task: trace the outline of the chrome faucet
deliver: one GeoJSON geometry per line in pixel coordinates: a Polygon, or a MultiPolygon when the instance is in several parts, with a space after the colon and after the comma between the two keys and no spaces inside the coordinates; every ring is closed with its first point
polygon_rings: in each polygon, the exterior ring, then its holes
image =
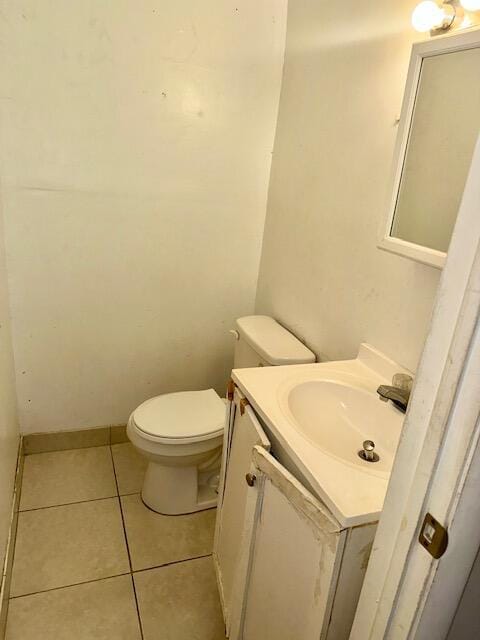
{"type": "Polygon", "coordinates": [[[381,401],[387,402],[389,399],[400,410],[405,413],[407,409],[413,383],[412,377],[406,374],[398,373],[392,377],[392,385],[380,385],[377,390],[381,401]]]}

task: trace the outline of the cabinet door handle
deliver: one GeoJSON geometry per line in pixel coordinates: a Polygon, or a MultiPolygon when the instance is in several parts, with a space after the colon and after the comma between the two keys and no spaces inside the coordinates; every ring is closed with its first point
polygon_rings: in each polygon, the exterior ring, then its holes
{"type": "Polygon", "coordinates": [[[255,474],[249,473],[247,473],[245,477],[247,485],[250,487],[252,487],[254,486],[256,482],[256,478],[255,474]]]}
{"type": "Polygon", "coordinates": [[[247,398],[242,398],[240,401],[239,406],[240,404],[240,415],[243,416],[245,412],[246,407],[250,404],[247,398]]]}

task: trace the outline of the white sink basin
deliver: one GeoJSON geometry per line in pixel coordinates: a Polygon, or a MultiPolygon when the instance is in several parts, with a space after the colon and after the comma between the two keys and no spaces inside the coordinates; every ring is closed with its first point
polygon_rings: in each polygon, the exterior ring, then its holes
{"type": "Polygon", "coordinates": [[[281,406],[294,427],[315,446],[324,452],[349,464],[357,465],[367,472],[390,472],[403,420],[403,414],[390,403],[385,403],[380,400],[377,394],[353,385],[326,379],[300,382],[286,393],[286,402],[281,402],[281,406]],[[358,456],[358,451],[362,449],[362,442],[371,439],[375,444],[375,450],[380,459],[376,462],[367,462],[358,456]]]}
{"type": "Polygon", "coordinates": [[[390,403],[383,403],[375,392],[380,384],[390,384],[394,373],[410,373],[369,345],[361,344],[357,359],[309,364],[234,370],[233,378],[260,418],[272,444],[272,450],[279,461],[325,503],[343,527],[355,526],[376,521],[380,514],[405,415],[390,403]],[[380,456],[379,462],[368,462],[357,455],[365,440],[374,440],[376,453],[380,456]]]}

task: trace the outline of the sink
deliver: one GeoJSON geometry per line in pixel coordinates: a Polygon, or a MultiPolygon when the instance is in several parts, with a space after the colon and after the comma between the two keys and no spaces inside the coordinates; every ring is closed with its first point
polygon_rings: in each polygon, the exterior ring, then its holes
{"type": "Polygon", "coordinates": [[[342,526],[349,527],[375,522],[379,518],[405,416],[390,402],[382,402],[376,392],[379,385],[391,383],[393,375],[399,373],[412,374],[370,345],[361,344],[356,359],[284,366],[264,367],[234,370],[232,376],[239,389],[247,398],[272,444],[272,452],[279,462],[325,504],[342,526]],[[380,459],[376,462],[369,462],[357,456],[365,440],[373,440],[380,459]]]}
{"type": "Polygon", "coordinates": [[[367,472],[390,472],[404,417],[402,413],[390,403],[381,402],[377,394],[358,385],[326,379],[317,379],[300,382],[282,393],[281,406],[292,426],[314,445],[324,452],[349,464],[357,466],[367,472]],[[375,441],[375,450],[379,457],[378,462],[367,462],[358,456],[358,451],[362,449],[362,443],[366,440],[375,441]]]}

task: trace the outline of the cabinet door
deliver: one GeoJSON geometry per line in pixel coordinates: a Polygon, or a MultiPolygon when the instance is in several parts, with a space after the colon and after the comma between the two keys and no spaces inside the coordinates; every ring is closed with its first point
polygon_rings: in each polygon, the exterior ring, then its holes
{"type": "Polygon", "coordinates": [[[250,547],[250,563],[248,580],[245,590],[242,619],[237,637],[247,640],[318,640],[325,637],[345,538],[345,534],[328,510],[268,453],[256,447],[253,456],[253,465],[256,475],[256,486],[248,491],[255,491],[257,495],[257,505],[254,530],[250,547]]]}
{"type": "Polygon", "coordinates": [[[234,417],[230,427],[232,432],[226,440],[231,446],[224,459],[226,466],[224,476],[223,497],[217,517],[217,523],[214,547],[214,559],[225,621],[228,636],[232,618],[236,614],[232,611],[242,603],[248,560],[248,551],[253,523],[251,518],[245,516],[248,488],[245,475],[250,471],[253,447],[258,446],[264,449],[270,449],[270,444],[254,413],[241,393],[236,388],[234,399],[234,417]]]}

